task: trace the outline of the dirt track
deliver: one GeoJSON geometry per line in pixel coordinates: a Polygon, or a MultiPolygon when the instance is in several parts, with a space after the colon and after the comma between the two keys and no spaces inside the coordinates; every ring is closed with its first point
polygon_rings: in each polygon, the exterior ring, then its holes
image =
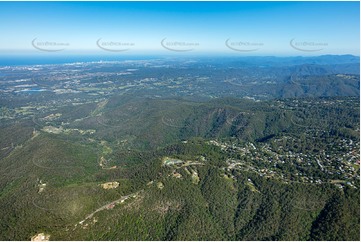
{"type": "Polygon", "coordinates": [[[120,198],[105,205],[99,208],[90,214],[86,216],[84,220],[80,221],[79,224],[81,224],[88,219],[92,218],[93,215],[101,211],[106,209],[110,206],[114,204],[121,203],[119,202],[124,201],[130,198],[131,197],[137,196],[141,191],[140,191],[127,195],[123,196],[120,198]]]}

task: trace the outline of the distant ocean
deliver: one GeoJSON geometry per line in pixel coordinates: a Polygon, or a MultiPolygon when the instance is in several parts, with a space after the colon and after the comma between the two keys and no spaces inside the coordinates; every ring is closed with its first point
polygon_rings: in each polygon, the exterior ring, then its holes
{"type": "Polygon", "coordinates": [[[256,56],[212,55],[188,55],[190,56],[181,55],[183,56],[158,54],[152,55],[83,55],[76,55],[74,54],[66,55],[4,55],[0,54],[0,66],[18,66],[35,65],[58,64],[62,64],[80,62],[116,61],[135,60],[150,60],[167,58],[179,60],[187,58],[195,59],[203,59],[209,61],[215,60],[220,61],[220,58],[226,58],[227,61],[242,61],[248,64],[254,64],[258,66],[262,65],[263,66],[271,64],[274,65],[289,65],[312,64],[324,64],[328,65],[337,64],[341,64],[360,63],[360,56],[346,55],[332,55],[310,56],[285,56],[281,57],[271,56],[256,56]]]}

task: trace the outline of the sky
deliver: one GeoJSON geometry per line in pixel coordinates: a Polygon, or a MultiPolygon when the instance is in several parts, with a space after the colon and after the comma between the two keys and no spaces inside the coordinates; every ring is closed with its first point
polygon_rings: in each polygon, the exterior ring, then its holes
{"type": "Polygon", "coordinates": [[[185,54],[256,55],[290,56],[336,54],[351,54],[359,56],[360,36],[360,10],[359,2],[0,2],[0,54],[28,54],[39,53],[55,55],[82,54],[136,55],[143,54],[185,54]]]}

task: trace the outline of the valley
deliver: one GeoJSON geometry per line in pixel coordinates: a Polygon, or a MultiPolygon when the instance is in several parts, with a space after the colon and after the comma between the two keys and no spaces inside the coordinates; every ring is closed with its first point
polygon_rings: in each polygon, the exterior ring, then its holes
{"type": "Polygon", "coordinates": [[[208,60],[199,60],[192,62],[156,60],[121,62],[81,63],[50,65],[1,67],[0,72],[0,207],[0,239],[7,240],[49,239],[54,240],[341,240],[359,240],[360,143],[359,116],[359,77],[355,59],[349,56],[341,56],[338,60],[340,64],[316,64],[307,64],[308,60],[271,59],[268,67],[256,67],[257,58],[250,58],[246,64],[208,60]],[[344,61],[351,62],[348,69],[342,69],[344,61]]]}

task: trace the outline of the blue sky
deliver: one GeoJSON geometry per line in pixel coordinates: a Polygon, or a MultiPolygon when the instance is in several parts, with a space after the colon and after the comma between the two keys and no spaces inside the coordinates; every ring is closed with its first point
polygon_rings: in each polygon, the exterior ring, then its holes
{"type": "Polygon", "coordinates": [[[240,55],[273,55],[277,56],[339,54],[350,54],[359,55],[360,35],[360,22],[359,2],[154,2],[0,2],[0,54],[17,53],[34,53],[45,52],[35,48],[61,50],[50,54],[102,53],[107,54],[164,54],[172,52],[170,50],[188,50],[186,51],[172,51],[179,54],[186,53],[199,54],[206,53],[240,55]],[[129,49],[121,52],[107,51],[98,47],[96,43],[100,38],[98,45],[111,50],[129,49]],[[51,47],[47,42],[54,43],[51,47]],[[228,38],[228,48],[225,43],[228,38]]]}

